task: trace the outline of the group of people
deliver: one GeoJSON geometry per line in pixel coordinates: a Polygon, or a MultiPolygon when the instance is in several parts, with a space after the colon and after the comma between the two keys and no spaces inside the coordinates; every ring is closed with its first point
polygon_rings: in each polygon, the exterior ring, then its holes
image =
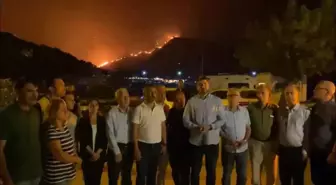
{"type": "Polygon", "coordinates": [[[53,79],[49,86],[49,94],[38,101],[38,89],[34,82],[27,79],[16,82],[17,101],[0,113],[0,178],[4,185],[70,185],[76,175],[76,167],[81,164],[85,185],[99,185],[105,162],[107,162],[109,185],[117,185],[120,176],[122,185],[132,185],[132,169],[134,161],[136,165],[136,185],[164,185],[166,170],[169,162],[172,169],[172,175],[175,185],[199,185],[201,168],[205,157],[206,185],[215,185],[217,161],[220,155],[223,168],[222,185],[230,185],[232,170],[236,165],[237,185],[245,185],[247,181],[247,165],[250,158],[252,169],[252,185],[260,185],[261,170],[265,168],[267,179],[266,185],[271,185],[275,183],[274,165],[275,157],[279,155],[279,169],[281,185],[303,185],[305,169],[308,157],[310,159],[312,180],[315,185],[332,185],[336,184],[336,149],[336,105],[333,100],[336,85],[328,81],[321,81],[314,90],[314,97],[317,102],[311,110],[299,103],[299,89],[293,84],[289,84],[284,91],[285,103],[278,106],[270,103],[271,88],[266,85],[259,85],[256,89],[258,101],[245,107],[239,105],[240,99],[239,91],[235,89],[228,89],[228,106],[223,106],[221,99],[209,93],[209,79],[203,76],[197,80],[197,95],[189,98],[181,83],[175,94],[174,106],[170,107],[166,104],[165,86],[144,86],[144,101],[135,108],[130,107],[130,98],[127,89],[121,88],[116,91],[115,95],[118,105],[112,106],[106,116],[100,114],[98,100],[90,100],[87,113],[79,114],[73,112],[75,101],[74,95],[65,91],[64,81],[59,78],[53,79]]]}

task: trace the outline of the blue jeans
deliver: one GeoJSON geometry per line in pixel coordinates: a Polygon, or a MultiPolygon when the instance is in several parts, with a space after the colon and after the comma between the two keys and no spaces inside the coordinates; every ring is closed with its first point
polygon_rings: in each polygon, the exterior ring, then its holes
{"type": "Polygon", "coordinates": [[[37,179],[28,180],[15,183],[15,185],[39,185],[40,181],[40,178],[35,178],[37,179]]]}
{"type": "Polygon", "coordinates": [[[248,155],[248,151],[246,150],[245,152],[239,153],[230,153],[223,150],[222,153],[223,176],[222,179],[222,185],[231,185],[231,176],[234,165],[235,162],[236,164],[237,181],[237,185],[246,185],[247,177],[247,171],[248,155]]]}

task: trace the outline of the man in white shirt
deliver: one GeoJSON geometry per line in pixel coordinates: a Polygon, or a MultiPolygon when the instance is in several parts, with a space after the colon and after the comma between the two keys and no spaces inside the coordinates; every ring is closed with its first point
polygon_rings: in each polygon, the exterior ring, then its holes
{"type": "Polygon", "coordinates": [[[304,172],[306,164],[307,152],[303,150],[304,132],[304,126],[310,115],[310,111],[305,107],[299,104],[299,89],[293,84],[291,84],[286,87],[284,92],[286,103],[286,107],[280,107],[279,120],[280,135],[279,158],[279,169],[281,184],[284,185],[291,185],[293,179],[293,185],[304,185],[304,172]]]}
{"type": "Polygon", "coordinates": [[[108,167],[109,185],[118,185],[118,180],[120,172],[122,177],[121,184],[124,185],[132,185],[131,177],[131,173],[133,164],[133,144],[131,138],[131,122],[132,110],[129,106],[130,100],[128,91],[124,88],[121,88],[116,91],[115,96],[119,106],[112,107],[108,114],[107,119],[107,128],[108,148],[109,146],[108,154],[108,167]]]}
{"type": "Polygon", "coordinates": [[[166,118],[164,112],[163,107],[155,102],[156,98],[156,88],[150,86],[144,87],[144,102],[137,106],[134,112],[133,121],[133,128],[134,150],[135,158],[137,162],[137,174],[136,185],[156,185],[156,177],[160,153],[166,153],[166,127],[165,122],[166,118]]]}

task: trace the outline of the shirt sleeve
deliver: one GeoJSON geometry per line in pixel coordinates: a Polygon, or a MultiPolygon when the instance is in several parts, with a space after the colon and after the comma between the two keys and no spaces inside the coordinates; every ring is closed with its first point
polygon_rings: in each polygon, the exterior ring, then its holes
{"type": "Polygon", "coordinates": [[[185,108],[183,115],[183,122],[185,127],[189,129],[196,128],[199,126],[191,121],[192,117],[192,109],[191,105],[190,100],[189,100],[186,105],[185,108]]]}
{"type": "Polygon", "coordinates": [[[311,111],[309,109],[305,108],[304,111],[304,121],[307,122],[310,116],[311,111]]]}
{"type": "Polygon", "coordinates": [[[10,126],[8,122],[7,116],[6,116],[5,112],[2,112],[0,115],[0,140],[5,140],[7,141],[9,139],[10,135],[10,130],[11,132],[10,126]]]}
{"type": "Polygon", "coordinates": [[[49,141],[56,140],[60,140],[61,138],[61,136],[60,132],[59,132],[54,128],[49,128],[47,131],[47,137],[49,141]]]}
{"type": "Polygon", "coordinates": [[[224,107],[222,103],[221,104],[221,100],[219,100],[219,102],[217,104],[217,109],[218,107],[217,114],[217,120],[213,123],[211,125],[212,129],[217,129],[221,128],[224,124],[225,122],[225,118],[224,107]]]}
{"type": "Polygon", "coordinates": [[[116,135],[114,130],[115,130],[113,115],[113,111],[111,110],[108,114],[106,120],[107,125],[106,130],[107,137],[109,142],[112,145],[109,145],[110,148],[116,155],[121,153],[120,149],[117,143],[116,135]]]}
{"type": "Polygon", "coordinates": [[[251,122],[248,110],[246,109],[245,108],[245,113],[246,125],[249,126],[251,125],[251,122]]]}
{"type": "Polygon", "coordinates": [[[224,120],[224,124],[221,126],[220,131],[220,136],[225,137],[226,137],[226,133],[227,119],[228,121],[227,117],[227,113],[224,106],[223,105],[223,110],[224,120]]]}
{"type": "Polygon", "coordinates": [[[159,115],[161,122],[162,122],[166,121],[166,117],[165,112],[163,107],[161,110],[160,108],[159,114],[161,115],[159,115]]]}
{"type": "Polygon", "coordinates": [[[140,124],[140,118],[141,114],[140,107],[141,106],[136,107],[133,113],[132,123],[133,122],[135,124],[140,124]]]}

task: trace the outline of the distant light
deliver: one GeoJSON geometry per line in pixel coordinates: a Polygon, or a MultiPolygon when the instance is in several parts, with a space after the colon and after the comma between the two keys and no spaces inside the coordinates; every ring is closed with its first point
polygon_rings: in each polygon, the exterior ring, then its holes
{"type": "Polygon", "coordinates": [[[257,72],[255,71],[253,71],[251,72],[252,76],[256,76],[257,74],[257,72]]]}
{"type": "Polygon", "coordinates": [[[143,76],[146,76],[147,75],[147,71],[143,70],[142,73],[143,76]]]}
{"type": "Polygon", "coordinates": [[[180,76],[182,75],[182,71],[177,71],[177,75],[180,76]]]}

